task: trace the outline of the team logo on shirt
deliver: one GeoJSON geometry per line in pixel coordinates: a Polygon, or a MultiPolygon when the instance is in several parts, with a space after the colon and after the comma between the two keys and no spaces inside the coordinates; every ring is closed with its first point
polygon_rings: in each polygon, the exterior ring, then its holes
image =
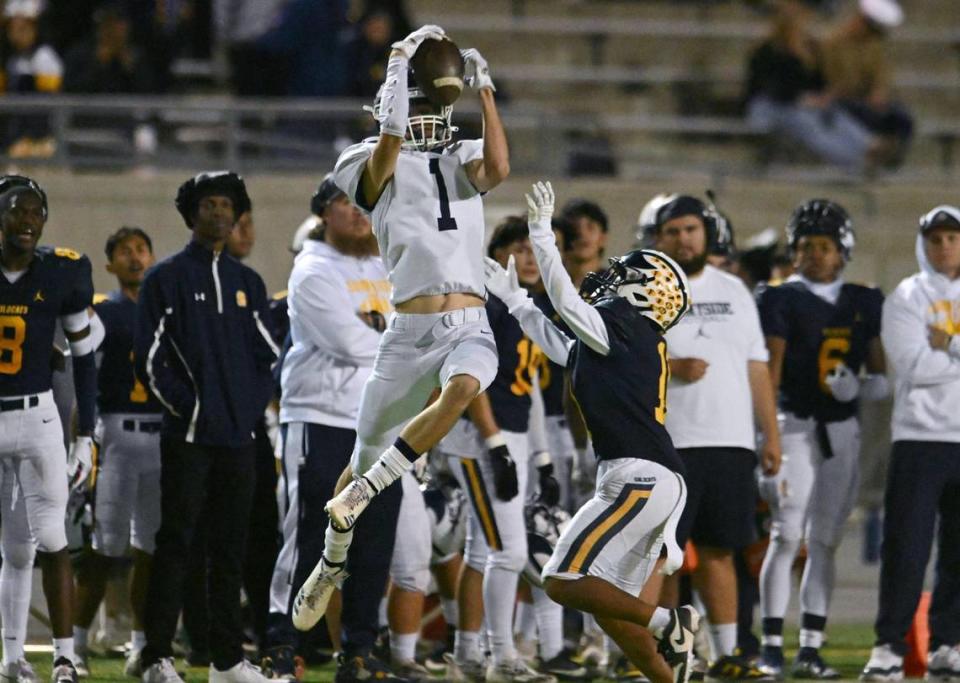
{"type": "Polygon", "coordinates": [[[35,302],[44,302],[45,300],[44,298],[41,290],[38,290],[35,294],[33,300],[35,302]]]}
{"type": "Polygon", "coordinates": [[[247,307],[247,298],[246,293],[242,290],[238,290],[236,293],[236,302],[238,307],[243,308],[247,307]]]}
{"type": "Polygon", "coordinates": [[[960,301],[938,300],[930,306],[929,311],[933,318],[933,325],[949,334],[956,334],[960,333],[960,301]]]}

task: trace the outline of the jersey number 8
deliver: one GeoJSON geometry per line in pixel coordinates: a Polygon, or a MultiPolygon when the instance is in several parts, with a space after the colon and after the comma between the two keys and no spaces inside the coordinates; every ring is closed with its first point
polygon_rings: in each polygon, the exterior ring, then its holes
{"type": "Polygon", "coordinates": [[[26,321],[20,316],[0,316],[0,374],[16,374],[21,370],[23,355],[22,345],[25,339],[26,331],[26,321]]]}

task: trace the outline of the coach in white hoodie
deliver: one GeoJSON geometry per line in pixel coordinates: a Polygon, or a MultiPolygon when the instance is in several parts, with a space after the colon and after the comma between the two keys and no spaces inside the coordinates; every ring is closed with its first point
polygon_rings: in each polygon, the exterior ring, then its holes
{"type": "MultiPolygon", "coordinates": [[[[280,416],[282,439],[281,479],[278,496],[285,540],[274,570],[268,626],[268,651],[275,677],[289,679],[296,673],[294,663],[298,638],[290,617],[293,596],[322,556],[327,517],[322,504],[332,497],[337,480],[349,462],[356,436],[356,422],[361,393],[372,367],[391,306],[389,302],[390,286],[368,219],[328,177],[320,185],[310,207],[320,222],[308,236],[294,263],[288,285],[290,346],[282,362],[280,416]]],[[[344,586],[343,645],[349,657],[365,657],[377,633],[377,610],[387,579],[387,564],[367,556],[372,552],[390,557],[400,500],[399,485],[377,497],[358,525],[365,542],[356,546],[347,563],[351,577],[344,586]]]]}
{"type": "Polygon", "coordinates": [[[929,681],[960,679],[960,652],[952,646],[960,642],[960,208],[942,204],[921,217],[916,249],[920,272],[903,280],[886,300],[883,310],[881,338],[895,376],[895,403],[892,425],[893,449],[886,491],[879,610],[875,626],[877,640],[860,680],[871,681],[901,680],[906,646],[905,639],[919,600],[934,534],[936,518],[940,514],[936,579],[929,616],[930,640],[928,659],[929,681]]]}

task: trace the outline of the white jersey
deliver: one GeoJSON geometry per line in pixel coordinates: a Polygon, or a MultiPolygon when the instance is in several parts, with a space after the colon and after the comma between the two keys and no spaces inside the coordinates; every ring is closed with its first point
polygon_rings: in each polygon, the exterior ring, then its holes
{"type": "Polygon", "coordinates": [[[704,376],[696,382],[689,383],[675,378],[668,385],[668,411],[665,425],[676,448],[715,447],[738,447],[755,450],[755,439],[752,397],[748,373],[748,361],[767,362],[768,355],[754,299],[741,280],[707,264],[700,275],[689,278],[692,309],[665,335],[670,358],[700,358],[709,364],[704,376]]]}
{"type": "MultiPolygon", "coordinates": [[[[391,302],[395,305],[418,296],[468,292],[485,298],[483,259],[485,230],[481,194],[467,178],[464,164],[482,158],[483,140],[466,140],[452,143],[438,152],[400,151],[394,175],[371,211],[371,219],[392,288],[391,302]]],[[[339,158],[334,171],[334,181],[356,205],[366,208],[358,198],[358,188],[363,170],[375,147],[375,140],[369,139],[345,150],[339,158]]]]}
{"type": "Polygon", "coordinates": [[[294,263],[288,285],[288,303],[292,346],[285,357],[281,374],[280,423],[305,422],[355,430],[361,392],[373,366],[380,340],[380,334],[363,322],[357,314],[375,311],[387,317],[391,310],[387,297],[389,286],[382,262],[377,256],[355,257],[342,254],[324,242],[308,239],[294,263]]]}

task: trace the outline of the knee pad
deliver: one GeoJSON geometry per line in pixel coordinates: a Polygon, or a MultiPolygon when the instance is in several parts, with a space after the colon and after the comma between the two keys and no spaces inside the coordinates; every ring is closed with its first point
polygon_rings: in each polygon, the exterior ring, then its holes
{"type": "Polygon", "coordinates": [[[790,520],[781,520],[771,522],[770,535],[771,542],[776,541],[787,543],[799,544],[803,539],[803,529],[801,525],[790,520]]]}
{"type": "Polygon", "coordinates": [[[63,525],[62,519],[58,525],[48,525],[44,524],[39,526],[34,531],[37,542],[37,549],[42,552],[49,553],[55,553],[60,551],[67,547],[67,542],[64,523],[63,525]]]}
{"type": "Polygon", "coordinates": [[[430,582],[430,572],[428,568],[419,568],[415,570],[398,572],[397,574],[391,573],[391,579],[394,585],[403,590],[410,592],[426,593],[430,582]]]}
{"type": "Polygon", "coordinates": [[[14,543],[5,541],[2,545],[2,557],[4,566],[8,566],[12,569],[25,569],[32,568],[36,553],[36,544],[31,542],[21,543],[14,543]]]}

